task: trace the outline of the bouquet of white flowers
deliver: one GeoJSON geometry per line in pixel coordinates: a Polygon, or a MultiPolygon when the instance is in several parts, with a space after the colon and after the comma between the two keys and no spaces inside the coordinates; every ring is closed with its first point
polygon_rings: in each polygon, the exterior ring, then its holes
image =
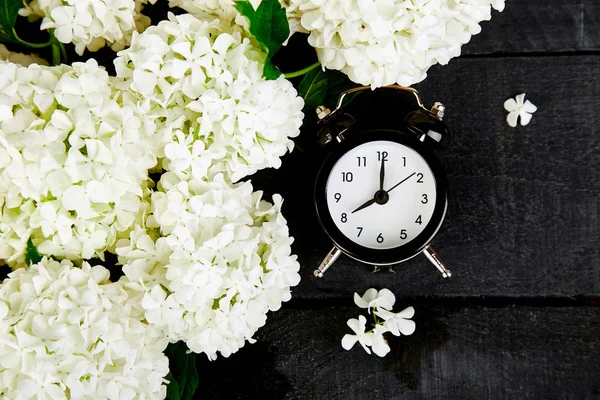
{"type": "Polygon", "coordinates": [[[210,359],[235,353],[266,323],[268,312],[279,310],[301,278],[279,195],[273,195],[270,202],[251,186],[251,175],[264,168],[279,168],[282,156],[292,150],[304,118],[304,111],[358,84],[375,87],[395,83],[410,85],[423,79],[430,65],[448,62],[490,16],[491,6],[502,10],[503,0],[344,1],[286,0],[164,0],[162,17],[153,12],[162,2],[139,0],[1,0],[0,50],[0,265],[12,270],[0,285],[0,395],[8,398],[143,399],[191,398],[198,382],[193,366],[173,377],[168,364],[203,353],[210,359]],[[274,57],[296,32],[314,47],[313,64],[300,61],[297,71],[282,74],[274,57]],[[31,42],[37,29],[49,32],[45,43],[31,42]],[[35,49],[38,55],[19,54],[25,48],[35,49]]]}

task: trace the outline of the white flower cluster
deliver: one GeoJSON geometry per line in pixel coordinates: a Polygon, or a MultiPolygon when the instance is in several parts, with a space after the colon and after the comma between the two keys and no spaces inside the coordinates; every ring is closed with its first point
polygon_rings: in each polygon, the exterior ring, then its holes
{"type": "Polygon", "coordinates": [[[35,54],[25,54],[13,52],[7,49],[5,45],[0,43],[0,61],[7,61],[24,66],[28,66],[31,64],[49,65],[47,61],[35,54]]]}
{"type": "Polygon", "coordinates": [[[120,235],[127,237],[134,222],[139,219],[146,206],[141,200],[147,185],[147,171],[157,163],[144,137],[153,133],[152,124],[145,120],[135,108],[120,104],[114,97],[106,71],[92,59],[84,63],[76,63],[72,66],[44,67],[34,64],[28,67],[23,67],[0,61],[0,258],[14,264],[23,261],[27,242],[30,237],[42,254],[74,260],[99,256],[114,244],[120,235]]]}
{"type": "Polygon", "coordinates": [[[444,65],[452,58],[460,55],[461,46],[469,41],[471,37],[481,31],[480,22],[491,18],[491,5],[500,12],[504,7],[504,0],[359,0],[355,1],[339,0],[290,0],[291,6],[298,14],[302,28],[310,33],[309,43],[316,48],[319,59],[324,68],[339,70],[347,74],[352,81],[374,88],[395,83],[405,86],[409,86],[425,79],[427,69],[437,63],[444,65]]]}
{"type": "Polygon", "coordinates": [[[281,77],[276,80],[265,80],[262,76],[265,54],[244,35],[241,28],[216,19],[202,20],[188,14],[176,16],[170,14],[169,19],[149,28],[141,34],[134,34],[131,47],[120,52],[115,62],[117,75],[123,80],[119,87],[125,90],[146,116],[153,118],[157,128],[157,139],[153,145],[157,156],[164,157],[163,166],[168,171],[184,172],[195,178],[215,175],[222,172],[234,182],[263,168],[280,166],[282,157],[294,144],[289,138],[297,136],[302,122],[303,101],[289,81],[281,77]]]}
{"type": "Polygon", "coordinates": [[[366,325],[367,321],[365,317],[361,315],[358,319],[349,319],[346,324],[353,330],[355,334],[346,334],[342,339],[342,347],[349,351],[358,341],[368,354],[371,354],[371,348],[376,355],[383,357],[391,350],[383,334],[389,332],[396,336],[405,335],[411,335],[415,330],[415,323],[409,319],[414,316],[414,307],[409,307],[397,313],[391,312],[395,301],[395,297],[393,293],[387,289],[383,289],[379,291],[373,288],[366,291],[362,297],[355,293],[354,298],[355,303],[361,308],[366,308],[371,315],[371,308],[375,317],[375,323],[372,330],[366,331],[366,325]],[[380,322],[376,317],[382,318],[380,322]]]}
{"type": "Polygon", "coordinates": [[[274,205],[261,200],[262,192],[253,192],[250,182],[231,185],[219,174],[210,183],[200,179],[187,180],[182,173],[166,172],[159,183],[160,190],[152,194],[152,207],[146,230],[140,228],[131,234],[130,240],[120,240],[116,249],[125,274],[144,294],[141,304],[148,322],[164,331],[172,342],[183,340],[193,352],[205,352],[209,358],[214,359],[219,351],[225,358],[243,346],[246,340],[253,342],[252,336],[266,321],[266,312],[279,309],[282,302],[290,299],[290,286],[296,286],[300,280],[298,263],[290,248],[293,239],[289,237],[286,222],[280,212],[282,198],[274,195],[274,205]]]}
{"type": "MultiPolygon", "coordinates": [[[[94,60],[51,68],[34,64],[24,67],[0,61],[0,261],[22,268],[30,239],[42,255],[70,260],[61,263],[45,258],[41,263],[17,270],[0,287],[0,393],[11,398],[90,398],[163,398],[166,394],[163,384],[168,365],[161,353],[168,341],[185,341],[191,350],[215,358],[218,352],[226,357],[243,346],[266,321],[267,312],[279,309],[300,279],[298,262],[291,252],[292,240],[281,212],[282,197],[273,195],[274,205],[262,200],[262,192],[254,192],[250,183],[233,183],[263,168],[279,166],[302,122],[303,100],[285,78],[267,81],[262,75],[266,55],[241,27],[227,21],[170,15],[168,19],[140,34],[133,32],[131,48],[120,52],[115,63],[118,77],[110,77],[94,60]],[[74,266],[71,262],[104,256],[105,252],[117,253],[125,276],[112,284],[104,267],[74,266]],[[156,188],[148,176],[150,171],[161,176],[156,188]]],[[[35,0],[29,7],[52,9],[51,16],[69,14],[65,25],[55,27],[79,45],[96,48],[98,36],[117,44],[104,33],[94,37],[96,17],[123,12],[122,22],[129,22],[130,8],[97,1],[52,4],[35,0]]],[[[101,26],[116,35],[115,25],[101,26]]]]}
{"type": "MultiPolygon", "coordinates": [[[[129,46],[133,31],[143,31],[150,23],[150,19],[142,14],[141,10],[148,0],[33,0],[26,3],[24,8],[19,11],[20,15],[26,16],[31,20],[42,18],[41,29],[55,29],[54,34],[61,43],[74,43],[77,54],[82,55],[86,48],[91,51],[97,51],[106,45],[117,51],[129,46]]],[[[156,0],[149,0],[153,4],[156,0]]]]}
{"type": "Polygon", "coordinates": [[[84,262],[82,268],[76,267],[69,261],[56,262],[45,258],[28,269],[21,268],[11,273],[0,287],[0,392],[6,399],[91,399],[96,398],[115,399],[163,399],[167,395],[163,377],[168,374],[168,359],[162,354],[168,342],[160,332],[139,318],[129,299],[128,290],[119,282],[109,282],[109,271],[100,265],[92,267],[84,262]]]}

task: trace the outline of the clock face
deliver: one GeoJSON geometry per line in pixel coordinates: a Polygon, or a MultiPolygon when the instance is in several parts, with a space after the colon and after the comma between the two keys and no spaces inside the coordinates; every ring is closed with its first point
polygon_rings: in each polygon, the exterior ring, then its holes
{"type": "Polygon", "coordinates": [[[366,248],[383,250],[403,246],[410,242],[425,230],[434,215],[437,200],[436,179],[429,165],[421,155],[411,148],[399,143],[385,140],[379,140],[364,143],[353,148],[341,156],[333,166],[327,180],[325,188],[328,211],[335,225],[347,239],[366,248]],[[381,177],[383,177],[383,190],[381,186],[381,177]]]}

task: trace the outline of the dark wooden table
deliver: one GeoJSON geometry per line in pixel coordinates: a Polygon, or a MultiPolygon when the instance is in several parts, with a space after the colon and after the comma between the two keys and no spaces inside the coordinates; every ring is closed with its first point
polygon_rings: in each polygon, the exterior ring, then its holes
{"type": "Polygon", "coordinates": [[[396,268],[396,273],[370,273],[370,269],[343,256],[321,281],[313,278],[312,272],[331,246],[319,228],[312,207],[311,155],[298,151],[286,157],[280,170],[261,173],[254,179],[256,186],[281,193],[286,201],[284,209],[301,263],[302,280],[283,309],[270,315],[265,327],[256,334],[257,344],[248,345],[232,357],[210,362],[199,356],[200,380],[198,398],[224,399],[600,399],[600,72],[600,0],[508,0],[506,10],[483,25],[483,32],[462,48],[464,55],[445,66],[432,68],[426,81],[417,85],[428,105],[441,100],[447,107],[446,121],[455,131],[451,148],[439,154],[449,176],[451,191],[447,220],[433,243],[455,275],[447,281],[421,256],[396,268]],[[384,358],[366,354],[358,345],[350,351],[343,350],[339,341],[349,330],[345,321],[360,314],[352,300],[353,292],[363,293],[369,287],[392,289],[397,298],[396,308],[414,305],[417,328],[413,336],[390,339],[391,353],[384,358]],[[503,102],[523,91],[539,107],[530,125],[514,129],[507,126],[503,102]]]}

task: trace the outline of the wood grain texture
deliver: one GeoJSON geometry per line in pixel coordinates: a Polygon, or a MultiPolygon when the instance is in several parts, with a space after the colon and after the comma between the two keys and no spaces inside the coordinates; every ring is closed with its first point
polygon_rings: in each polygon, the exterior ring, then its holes
{"type": "Polygon", "coordinates": [[[348,318],[355,318],[361,313],[357,307],[343,307],[314,310],[282,310],[270,316],[267,325],[257,333],[258,344],[247,346],[229,358],[212,362],[202,359],[197,362],[202,383],[197,394],[201,399],[292,399],[296,400],[429,399],[462,399],[466,400],[505,399],[585,400],[600,398],[600,378],[597,373],[599,343],[600,315],[597,308],[513,308],[485,308],[481,307],[449,308],[417,305],[415,319],[417,329],[414,335],[397,338],[390,335],[389,342],[392,351],[384,358],[366,354],[358,344],[348,352],[339,345],[343,335],[351,332],[345,323],[348,318]]]}
{"type": "MultiPolygon", "coordinates": [[[[471,297],[490,296],[523,298],[556,297],[600,297],[600,118],[595,110],[600,92],[600,56],[558,56],[554,57],[516,57],[485,59],[458,59],[446,67],[433,68],[427,81],[417,86],[428,105],[441,100],[447,107],[447,122],[455,134],[449,150],[438,153],[447,172],[451,187],[447,220],[433,243],[455,275],[444,281],[424,257],[418,257],[397,267],[395,274],[383,273],[371,274],[369,268],[343,256],[320,281],[313,278],[312,273],[331,246],[317,223],[312,203],[314,174],[318,164],[311,149],[305,148],[286,157],[280,170],[265,171],[252,178],[256,187],[281,193],[285,199],[284,209],[301,263],[303,280],[293,293],[295,299],[347,298],[353,292],[369,287],[395,287],[407,296],[471,297]],[[539,108],[529,126],[510,128],[505,121],[504,101],[523,91],[539,108]]],[[[304,148],[313,135],[308,124],[299,141],[304,148]]],[[[393,102],[388,111],[394,113],[393,102]]]]}
{"type": "Polygon", "coordinates": [[[481,23],[482,32],[474,37],[462,50],[464,55],[485,55],[510,53],[519,54],[535,52],[544,53],[570,52],[581,51],[595,51],[600,50],[600,36],[598,28],[600,24],[600,3],[596,0],[569,0],[559,1],[537,0],[507,0],[505,10],[501,13],[493,12],[491,21],[481,23]]]}

